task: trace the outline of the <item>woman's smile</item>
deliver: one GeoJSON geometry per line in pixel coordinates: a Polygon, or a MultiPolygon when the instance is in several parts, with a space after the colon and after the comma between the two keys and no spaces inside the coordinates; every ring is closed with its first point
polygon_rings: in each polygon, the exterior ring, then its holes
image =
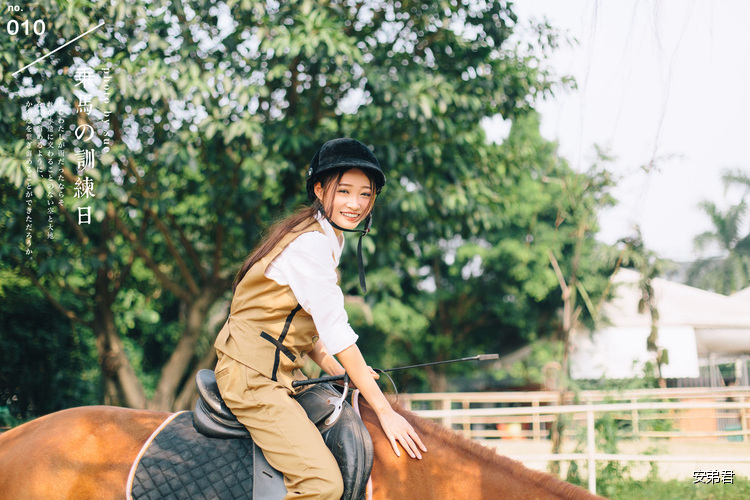
{"type": "Polygon", "coordinates": [[[355,220],[359,218],[359,214],[358,213],[346,212],[341,212],[342,215],[348,219],[350,219],[355,220]]]}

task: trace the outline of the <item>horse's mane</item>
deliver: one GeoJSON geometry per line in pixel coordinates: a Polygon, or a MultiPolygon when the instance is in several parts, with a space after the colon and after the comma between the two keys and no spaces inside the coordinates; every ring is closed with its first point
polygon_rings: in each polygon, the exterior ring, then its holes
{"type": "Polygon", "coordinates": [[[592,496],[589,492],[546,473],[528,468],[520,462],[499,454],[493,449],[466,438],[459,433],[413,413],[403,408],[396,397],[388,395],[388,399],[395,411],[406,418],[415,429],[419,435],[430,436],[466,456],[471,456],[485,464],[507,470],[514,478],[527,480],[543,487],[552,493],[562,495],[569,499],[600,498],[592,496]]]}

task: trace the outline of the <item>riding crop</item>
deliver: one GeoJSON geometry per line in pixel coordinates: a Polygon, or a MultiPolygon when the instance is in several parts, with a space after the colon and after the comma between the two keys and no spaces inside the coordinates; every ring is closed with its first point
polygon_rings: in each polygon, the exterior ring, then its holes
{"type": "MultiPolygon", "coordinates": [[[[474,356],[449,360],[432,362],[385,369],[374,369],[375,372],[379,373],[383,373],[422,367],[451,363],[469,361],[486,361],[499,359],[499,354],[481,354],[474,356]]],[[[343,380],[348,376],[344,374],[345,375],[326,376],[318,378],[305,380],[296,380],[292,382],[292,387],[297,387],[326,382],[340,381],[343,380]]]]}

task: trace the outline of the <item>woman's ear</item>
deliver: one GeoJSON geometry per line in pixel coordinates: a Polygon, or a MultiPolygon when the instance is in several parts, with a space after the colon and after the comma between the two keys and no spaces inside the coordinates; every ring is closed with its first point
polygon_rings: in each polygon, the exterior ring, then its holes
{"type": "Polygon", "coordinates": [[[323,201],[323,196],[324,190],[322,186],[321,182],[316,182],[314,185],[314,192],[316,196],[321,203],[322,205],[323,201]]]}

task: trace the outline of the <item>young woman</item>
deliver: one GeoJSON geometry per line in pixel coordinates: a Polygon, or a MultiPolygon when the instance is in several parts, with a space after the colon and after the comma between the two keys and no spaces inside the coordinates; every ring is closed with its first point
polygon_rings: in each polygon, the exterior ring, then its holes
{"type": "Polygon", "coordinates": [[[376,412],[396,455],[400,456],[399,443],[411,458],[419,458],[426,449],[410,424],[392,409],[374,379],[378,376],[369,368],[355,343],[358,338],[348,323],[343,294],[337,283],[336,269],[344,242],[343,231],[353,231],[363,221],[369,226],[373,204],[386,179],[377,159],[365,145],[353,139],[335,139],[324,144],[313,158],[308,172],[307,191],[312,204],[278,223],[247,259],[236,277],[230,315],[215,343],[219,359],[215,371],[218,386],[226,404],[248,429],[271,465],[284,474],[289,498],[339,499],[344,489],[336,461],[302,408],[291,396],[293,380],[305,378],[299,371],[307,354],[329,375],[347,374],[376,412]]]}

